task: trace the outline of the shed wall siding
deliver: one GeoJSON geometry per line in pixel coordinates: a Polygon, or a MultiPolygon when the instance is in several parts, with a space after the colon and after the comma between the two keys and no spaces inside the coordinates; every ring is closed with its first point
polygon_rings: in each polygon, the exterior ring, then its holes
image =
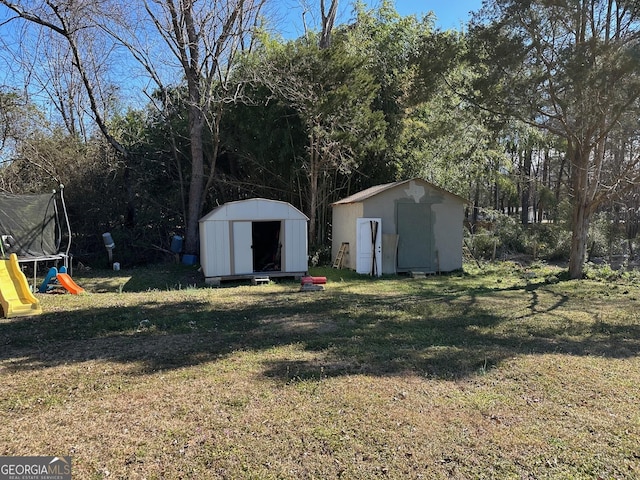
{"type": "Polygon", "coordinates": [[[398,195],[396,190],[382,192],[382,193],[364,201],[363,204],[363,217],[370,218],[380,218],[382,221],[382,234],[393,234],[396,232],[395,215],[395,209],[394,200],[398,195]]]}
{"type": "Polygon", "coordinates": [[[306,272],[308,268],[307,250],[307,226],[306,221],[296,220],[286,220],[285,225],[284,263],[281,267],[283,271],[296,272],[306,272]]]}
{"type": "MultiPolygon", "coordinates": [[[[382,228],[383,234],[388,238],[387,248],[393,248],[395,245],[395,238],[391,241],[391,235],[398,235],[397,214],[397,202],[414,203],[421,203],[428,204],[432,210],[435,205],[443,201],[443,196],[441,192],[421,183],[414,185],[412,183],[387,190],[364,201],[364,210],[365,216],[374,216],[378,215],[382,220],[382,228]],[[415,195],[417,188],[418,196],[415,195]]],[[[390,252],[383,252],[383,256],[387,257],[387,261],[383,262],[383,274],[396,274],[396,257],[397,253],[395,250],[390,252]]],[[[437,238],[434,238],[433,251],[437,250],[437,238]]]]}
{"type": "Polygon", "coordinates": [[[446,198],[443,203],[431,206],[434,213],[435,221],[434,227],[435,231],[435,247],[438,252],[439,261],[440,263],[439,267],[441,271],[450,271],[462,269],[463,222],[464,218],[464,208],[462,204],[446,198]]]}
{"type": "Polygon", "coordinates": [[[229,222],[223,221],[209,221],[201,223],[200,228],[201,254],[201,263],[205,277],[211,277],[229,275],[231,274],[231,252],[229,222]]]}
{"type": "Polygon", "coordinates": [[[356,240],[357,242],[356,222],[357,218],[363,217],[363,203],[358,203],[354,204],[348,204],[336,206],[333,210],[332,239],[332,261],[334,261],[340,248],[342,242],[349,242],[349,252],[344,261],[343,267],[355,270],[356,266],[357,250],[356,240]]]}

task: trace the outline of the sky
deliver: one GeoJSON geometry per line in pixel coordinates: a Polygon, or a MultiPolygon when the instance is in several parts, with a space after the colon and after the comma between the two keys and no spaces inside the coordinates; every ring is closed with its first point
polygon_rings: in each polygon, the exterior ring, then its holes
{"type": "MultiPolygon", "coordinates": [[[[436,26],[444,30],[449,29],[455,29],[460,30],[463,25],[470,19],[469,12],[479,10],[482,4],[482,0],[396,0],[395,4],[397,12],[402,15],[419,14],[417,15],[426,14],[430,11],[434,11],[436,18],[436,26]]],[[[375,6],[378,2],[370,0],[366,2],[375,6]]]]}
{"type": "MultiPolygon", "coordinates": [[[[479,10],[482,5],[482,0],[395,0],[396,11],[403,16],[415,14],[420,17],[432,11],[435,15],[436,27],[445,30],[451,29],[462,30],[470,17],[469,12],[479,10]]],[[[295,38],[303,34],[303,29],[301,20],[302,4],[319,5],[319,0],[281,0],[280,5],[281,20],[285,20],[279,26],[280,32],[287,38],[295,38]]],[[[353,0],[339,0],[338,24],[349,20],[352,9],[353,0]]],[[[366,4],[373,8],[379,7],[381,0],[363,0],[366,4]]]]}

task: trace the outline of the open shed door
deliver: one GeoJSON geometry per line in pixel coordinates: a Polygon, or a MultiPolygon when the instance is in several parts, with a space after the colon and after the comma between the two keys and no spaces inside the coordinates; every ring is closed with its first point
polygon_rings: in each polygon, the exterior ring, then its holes
{"type": "Polygon", "coordinates": [[[382,276],[382,231],[380,218],[357,218],[357,247],[356,272],[362,274],[368,274],[374,276],[382,276]]]}

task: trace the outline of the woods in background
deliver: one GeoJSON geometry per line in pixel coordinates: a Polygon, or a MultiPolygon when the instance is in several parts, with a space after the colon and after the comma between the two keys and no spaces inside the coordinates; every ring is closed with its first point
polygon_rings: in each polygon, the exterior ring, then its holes
{"type": "Polygon", "coordinates": [[[184,235],[186,252],[197,253],[197,219],[216,205],[243,198],[262,197],[288,201],[309,216],[312,251],[330,243],[331,202],[370,186],[418,176],[468,199],[467,225],[472,233],[499,223],[497,214],[513,219],[534,238],[549,224],[572,234],[567,249],[551,249],[570,260],[570,276],[579,278],[594,239],[593,227],[610,226],[609,253],[619,243],[632,252],[638,224],[639,42],[640,10],[635,2],[592,0],[553,3],[492,0],[474,18],[466,32],[436,30],[432,17],[400,16],[388,0],[373,10],[356,1],[348,20],[336,22],[337,0],[317,0],[318,23],[293,40],[268,33],[276,26],[272,0],[132,2],[124,12],[120,2],[0,1],[3,11],[1,58],[15,73],[0,80],[0,188],[15,193],[43,191],[65,183],[78,258],[90,261],[101,249],[101,232],[111,231],[129,263],[155,261],[165,255],[173,234],[184,235]]]}

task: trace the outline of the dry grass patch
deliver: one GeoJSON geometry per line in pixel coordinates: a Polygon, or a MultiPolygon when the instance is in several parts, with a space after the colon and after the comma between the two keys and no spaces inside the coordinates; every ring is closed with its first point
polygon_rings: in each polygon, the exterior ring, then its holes
{"type": "Polygon", "coordinates": [[[563,281],[546,267],[525,271],[516,265],[505,264],[485,270],[419,280],[400,278],[374,280],[332,270],[317,272],[330,277],[325,292],[299,293],[295,281],[256,287],[160,289],[157,270],[146,275],[156,283],[145,289],[142,280],[131,292],[94,272],[92,278],[76,279],[91,292],[84,296],[41,296],[45,314],[33,319],[0,320],[1,455],[73,455],[74,478],[454,478],[637,478],[640,474],[640,380],[639,291],[637,285],[563,281]]]}

